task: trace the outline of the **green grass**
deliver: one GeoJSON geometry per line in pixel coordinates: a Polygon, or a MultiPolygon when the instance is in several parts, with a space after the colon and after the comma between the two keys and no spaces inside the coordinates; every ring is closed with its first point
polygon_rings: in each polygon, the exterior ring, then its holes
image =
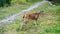
{"type": "MultiPolygon", "coordinates": [[[[7,18],[7,17],[16,13],[20,12],[21,10],[27,9],[29,7],[32,5],[37,2],[29,2],[25,4],[15,5],[8,7],[7,8],[5,7],[5,8],[0,8],[0,20],[4,18],[7,18]]],[[[37,1],[38,2],[38,1],[37,1]]]]}
{"type": "Polygon", "coordinates": [[[46,4],[42,4],[44,5],[38,7],[33,10],[32,10],[29,12],[27,13],[32,13],[40,11],[42,9],[43,9],[45,13],[44,14],[42,17],[41,15],[37,22],[38,26],[37,27],[33,25],[35,24],[33,23],[34,21],[33,20],[29,20],[27,24],[24,26],[23,27],[22,31],[20,31],[19,27],[20,29],[20,25],[23,21],[17,18],[15,18],[14,22],[10,23],[9,21],[10,24],[8,24],[8,28],[6,25],[1,25],[4,26],[3,32],[4,31],[3,33],[7,34],[5,33],[12,34],[60,34],[60,6],[52,7],[47,3],[46,4]]]}
{"type": "Polygon", "coordinates": [[[28,8],[25,6],[17,6],[19,7],[16,6],[14,7],[8,8],[0,9],[0,19],[7,17],[10,15],[15,14],[13,13],[19,12],[23,9],[28,8]]]}

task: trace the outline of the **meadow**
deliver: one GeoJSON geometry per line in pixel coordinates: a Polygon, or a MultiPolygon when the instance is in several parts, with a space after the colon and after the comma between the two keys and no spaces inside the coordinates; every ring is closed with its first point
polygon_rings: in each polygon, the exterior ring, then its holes
{"type": "MultiPolygon", "coordinates": [[[[49,3],[45,3],[45,4],[43,4],[42,6],[40,6],[26,13],[34,13],[34,12],[37,12],[41,10],[44,10],[44,12],[45,12],[43,16],[40,16],[37,22],[38,26],[36,27],[33,22],[34,22],[34,20],[29,20],[25,26],[23,26],[22,30],[20,30],[20,26],[23,21],[23,18],[21,17],[21,15],[18,15],[13,22],[9,22],[5,24],[4,23],[1,25],[0,34],[60,34],[60,6],[58,5],[58,6],[53,7],[49,5],[49,3]],[[21,17],[21,18],[20,17],[21,17]],[[22,18],[22,19],[21,18],[22,18]],[[21,19],[21,20],[20,20],[21,19]]],[[[19,7],[18,8],[14,8],[14,9],[17,9],[17,10],[13,10],[11,9],[11,11],[13,11],[12,13],[14,13],[14,11],[17,11],[18,10],[18,11],[20,11],[19,7]]],[[[7,9],[9,11],[10,9],[9,10],[7,9]]],[[[23,16],[23,14],[22,15],[23,16]]],[[[8,12],[7,12],[8,13],[8,12]]],[[[5,14],[4,14],[5,15],[5,14]]]]}
{"type": "Polygon", "coordinates": [[[42,1],[40,0],[36,1],[38,0],[33,1],[31,0],[30,2],[26,2],[22,0],[18,2],[22,2],[23,3],[18,4],[20,3],[16,3],[19,1],[17,0],[14,1],[14,0],[11,1],[11,6],[6,7],[6,5],[5,5],[2,7],[0,7],[0,20],[1,20],[10,16],[14,14],[18,13],[23,10],[28,8],[32,5],[37,2],[38,2],[42,1]]]}
{"type": "MultiPolygon", "coordinates": [[[[9,23],[5,22],[7,23],[2,23],[0,27],[0,34],[60,34],[60,5],[55,6],[53,7],[49,5],[51,4],[48,3],[46,3],[28,12],[27,13],[31,14],[37,12],[41,11],[39,10],[44,10],[44,15],[39,17],[38,21],[37,22],[38,26],[37,24],[37,28],[34,24],[34,20],[29,20],[25,26],[24,25],[21,31],[20,29],[22,21],[23,23],[23,18],[21,17],[25,14],[21,13],[23,14],[17,16],[16,17],[13,22],[7,22],[9,23]]],[[[10,15],[17,13],[24,9],[25,9],[34,4],[35,3],[31,4],[32,3],[29,4],[16,6],[12,6],[11,8],[9,7],[5,8],[1,8],[0,11],[0,19],[2,19],[9,16],[10,15]]]]}

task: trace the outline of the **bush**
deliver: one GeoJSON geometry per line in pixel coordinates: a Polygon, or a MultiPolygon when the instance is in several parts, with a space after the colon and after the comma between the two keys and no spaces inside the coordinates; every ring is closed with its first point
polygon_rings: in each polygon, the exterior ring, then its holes
{"type": "Polygon", "coordinates": [[[12,0],[0,0],[0,7],[3,7],[5,5],[10,5],[10,1],[12,0]]]}
{"type": "Polygon", "coordinates": [[[19,4],[23,3],[26,3],[26,0],[11,0],[11,4],[21,3],[19,4]]]}
{"type": "Polygon", "coordinates": [[[60,3],[60,0],[52,0],[59,3],[60,3]]]}

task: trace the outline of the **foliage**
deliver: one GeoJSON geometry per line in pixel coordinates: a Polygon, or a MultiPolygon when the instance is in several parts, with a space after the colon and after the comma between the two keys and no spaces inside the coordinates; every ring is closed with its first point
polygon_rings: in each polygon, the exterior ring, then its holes
{"type": "Polygon", "coordinates": [[[22,4],[26,3],[26,0],[11,0],[11,4],[17,4],[15,3],[22,4]]]}
{"type": "Polygon", "coordinates": [[[41,1],[39,0],[0,0],[0,7],[6,6],[6,7],[11,5],[22,4],[26,4],[28,2],[32,2],[41,1]]]}
{"type": "Polygon", "coordinates": [[[60,3],[60,1],[58,0],[52,0],[59,3],[60,3]]]}
{"type": "Polygon", "coordinates": [[[12,0],[0,0],[0,7],[6,5],[4,4],[9,5],[10,5],[10,1],[12,0]]]}

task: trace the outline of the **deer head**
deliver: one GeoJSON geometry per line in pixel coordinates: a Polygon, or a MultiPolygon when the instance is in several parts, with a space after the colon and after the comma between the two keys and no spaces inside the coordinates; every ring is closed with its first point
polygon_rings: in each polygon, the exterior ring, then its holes
{"type": "Polygon", "coordinates": [[[40,10],[39,14],[42,15],[44,15],[44,10],[40,10]]]}

